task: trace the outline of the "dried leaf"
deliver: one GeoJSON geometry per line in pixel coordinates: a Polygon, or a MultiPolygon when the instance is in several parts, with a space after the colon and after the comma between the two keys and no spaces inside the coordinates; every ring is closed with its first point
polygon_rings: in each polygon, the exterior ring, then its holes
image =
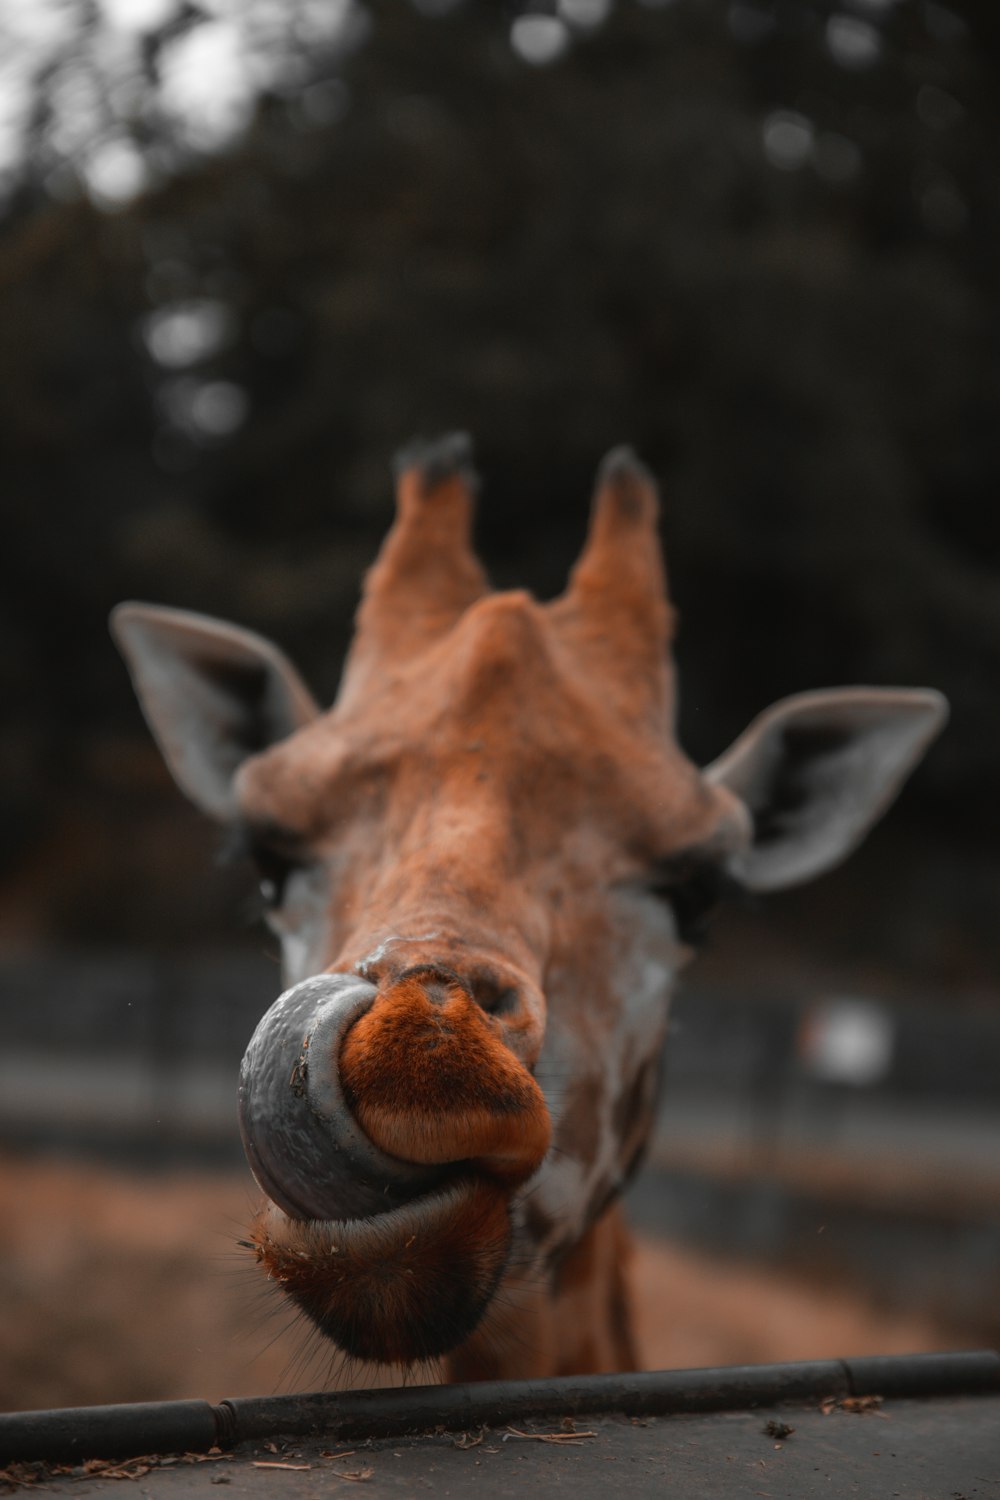
{"type": "Polygon", "coordinates": [[[564,1431],[544,1433],[527,1432],[508,1426],[502,1437],[502,1441],[506,1441],[511,1437],[565,1445],[575,1445],[585,1439],[596,1438],[598,1434],[592,1430],[568,1432],[564,1431]]]}
{"type": "Polygon", "coordinates": [[[866,1414],[878,1416],[881,1420],[889,1420],[888,1415],[880,1410],[884,1398],[880,1395],[865,1395],[863,1396],[849,1396],[841,1398],[827,1397],[820,1404],[819,1410],[825,1417],[835,1409],[856,1414],[866,1414]]]}
{"type": "Polygon", "coordinates": [[[884,1398],[880,1395],[873,1395],[853,1396],[845,1397],[838,1403],[843,1410],[859,1414],[869,1413],[885,1417],[884,1413],[880,1411],[884,1398]]]}
{"type": "Polygon", "coordinates": [[[73,1471],[74,1478],[87,1478],[98,1477],[116,1480],[133,1480],[143,1477],[160,1463],[159,1455],[146,1455],[124,1463],[120,1462],[94,1459],[86,1460],[79,1469],[73,1471]]]}
{"type": "Polygon", "coordinates": [[[41,1471],[39,1467],[23,1463],[14,1463],[9,1466],[0,1470],[0,1486],[9,1486],[12,1490],[21,1487],[29,1487],[40,1482],[41,1476],[41,1471]]]}
{"type": "Polygon", "coordinates": [[[374,1473],[374,1469],[369,1467],[354,1471],[332,1471],[337,1477],[354,1482],[364,1482],[370,1480],[374,1473]]]}
{"type": "Polygon", "coordinates": [[[102,1471],[100,1477],[113,1480],[135,1480],[148,1474],[151,1470],[151,1465],[140,1465],[116,1466],[110,1466],[102,1471]]]}

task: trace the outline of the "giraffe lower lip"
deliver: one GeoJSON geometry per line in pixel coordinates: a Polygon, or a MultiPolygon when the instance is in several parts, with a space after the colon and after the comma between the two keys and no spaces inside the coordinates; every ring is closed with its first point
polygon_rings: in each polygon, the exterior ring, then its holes
{"type": "Polygon", "coordinates": [[[353,1220],[303,1220],[290,1217],[268,1199],[259,1210],[250,1237],[261,1266],[330,1340],[352,1357],[379,1363],[406,1364],[437,1358],[463,1341],[474,1330],[496,1289],[510,1250],[511,1234],[508,1193],[495,1180],[470,1174],[437,1191],[372,1217],[353,1220]]]}

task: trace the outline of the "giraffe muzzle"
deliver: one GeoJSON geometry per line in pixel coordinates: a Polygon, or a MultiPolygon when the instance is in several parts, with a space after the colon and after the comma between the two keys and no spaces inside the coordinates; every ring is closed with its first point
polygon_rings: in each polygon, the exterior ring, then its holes
{"type": "Polygon", "coordinates": [[[279,997],[259,1023],[242,1061],[239,1092],[240,1122],[247,1159],[263,1192],[293,1219],[361,1220],[399,1207],[437,1187],[460,1163],[513,1188],[537,1170],[549,1145],[551,1121],[536,1080],[504,1043],[501,1023],[486,1014],[456,976],[419,965],[401,974],[384,991],[351,974],[325,974],[302,981],[279,997]]]}
{"type": "Polygon", "coordinates": [[[510,1194],[538,1168],[549,1146],[550,1120],[542,1093],[531,1074],[503,1042],[503,1024],[482,1009],[457,977],[425,966],[404,972],[382,989],[351,974],[326,974],[302,982],[283,994],[263,1017],[245,1054],[240,1081],[240,1120],[248,1161],[267,1199],[255,1218],[250,1242],[267,1273],[339,1347],[359,1359],[404,1364],[436,1357],[459,1344],[477,1326],[503,1272],[511,1247],[510,1194]]]}

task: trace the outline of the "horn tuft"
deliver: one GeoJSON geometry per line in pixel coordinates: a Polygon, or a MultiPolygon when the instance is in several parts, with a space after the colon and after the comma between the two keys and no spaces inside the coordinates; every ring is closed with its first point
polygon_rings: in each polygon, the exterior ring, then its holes
{"type": "Polygon", "coordinates": [[[554,625],[594,679],[601,681],[623,717],[665,725],[672,705],[673,689],[667,650],[673,624],[657,527],[659,504],[655,479],[629,446],[619,446],[608,453],[598,469],[587,539],[564,594],[547,608],[554,625]]]}
{"type": "Polygon", "coordinates": [[[479,482],[473,459],[472,440],[467,432],[455,431],[429,441],[420,438],[413,440],[397,453],[393,462],[393,472],[397,482],[404,474],[414,471],[419,473],[425,493],[433,490],[450,479],[458,477],[472,491],[478,490],[479,482]]]}
{"type": "Polygon", "coordinates": [[[612,449],[605,457],[597,470],[596,493],[601,507],[610,509],[617,520],[636,522],[655,521],[658,506],[655,480],[651,472],[630,446],[624,445],[612,449]]]}
{"type": "Polygon", "coordinates": [[[367,690],[373,676],[382,677],[388,668],[402,666],[448,632],[471,604],[490,590],[486,576],[472,549],[470,532],[478,481],[472,462],[472,444],[466,432],[453,432],[431,441],[416,440],[395,457],[396,517],[366,581],[354,640],[337,701],[341,707],[367,690]]]}

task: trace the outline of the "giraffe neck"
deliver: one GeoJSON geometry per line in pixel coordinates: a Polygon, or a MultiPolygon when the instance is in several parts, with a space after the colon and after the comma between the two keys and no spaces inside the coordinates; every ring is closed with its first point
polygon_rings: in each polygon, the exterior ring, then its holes
{"type": "Polygon", "coordinates": [[[607,1209],[554,1271],[540,1281],[509,1282],[503,1306],[492,1312],[469,1340],[444,1359],[444,1374],[447,1381],[458,1382],[626,1371],[641,1368],[632,1329],[629,1271],[632,1243],[620,1203],[607,1209]]]}

